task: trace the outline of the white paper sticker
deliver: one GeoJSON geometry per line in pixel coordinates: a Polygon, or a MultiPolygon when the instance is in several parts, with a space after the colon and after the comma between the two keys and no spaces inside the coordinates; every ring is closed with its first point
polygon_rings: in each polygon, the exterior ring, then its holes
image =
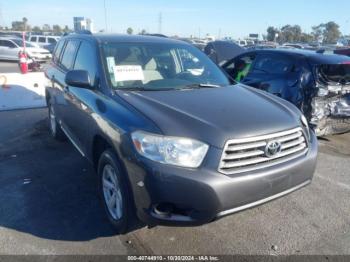
{"type": "Polygon", "coordinates": [[[114,71],[115,62],[115,58],[113,56],[111,57],[107,57],[107,61],[108,71],[109,73],[113,73],[114,71]]]}
{"type": "Polygon", "coordinates": [[[114,73],[115,81],[119,82],[124,81],[135,81],[139,80],[142,81],[144,80],[144,76],[142,68],[140,65],[120,65],[118,66],[114,66],[114,73]]]}

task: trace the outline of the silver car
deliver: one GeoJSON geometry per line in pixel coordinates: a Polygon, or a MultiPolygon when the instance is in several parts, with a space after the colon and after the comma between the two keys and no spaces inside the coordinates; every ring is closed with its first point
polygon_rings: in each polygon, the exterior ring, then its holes
{"type": "MultiPolygon", "coordinates": [[[[19,60],[18,53],[23,50],[23,43],[22,39],[13,37],[0,37],[0,60],[6,60],[17,61],[19,60]]],[[[33,58],[38,61],[43,61],[50,60],[52,56],[48,50],[39,47],[35,45],[28,42],[26,42],[26,53],[32,58],[33,58]]]]}

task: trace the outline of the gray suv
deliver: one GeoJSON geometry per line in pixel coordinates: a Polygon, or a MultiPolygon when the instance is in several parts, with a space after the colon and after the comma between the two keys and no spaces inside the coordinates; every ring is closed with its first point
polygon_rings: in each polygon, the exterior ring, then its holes
{"type": "Polygon", "coordinates": [[[239,84],[233,85],[219,68],[201,51],[186,43],[165,38],[144,36],[74,34],[62,38],[58,43],[51,63],[45,72],[50,84],[46,91],[52,137],[59,139],[68,138],[81,154],[89,160],[96,169],[99,190],[104,208],[109,219],[119,232],[126,232],[133,216],[150,225],[199,225],[280,197],[306,186],[311,182],[315,168],[317,153],[317,141],[305,118],[295,106],[286,101],[262,91],[239,84]]]}

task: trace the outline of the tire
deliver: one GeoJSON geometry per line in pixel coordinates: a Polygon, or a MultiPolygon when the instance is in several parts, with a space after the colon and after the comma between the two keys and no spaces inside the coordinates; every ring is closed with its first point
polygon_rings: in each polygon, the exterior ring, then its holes
{"type": "Polygon", "coordinates": [[[59,141],[64,141],[66,138],[64,133],[61,127],[57,121],[57,120],[54,107],[50,99],[48,105],[49,123],[49,127],[51,136],[55,139],[59,141]]]}
{"type": "Polygon", "coordinates": [[[101,154],[98,165],[98,189],[103,206],[108,219],[116,231],[120,234],[126,233],[130,226],[133,216],[134,211],[132,198],[130,192],[126,175],[123,172],[116,155],[111,149],[108,149],[101,154]],[[112,177],[116,180],[114,182],[112,177]]]}

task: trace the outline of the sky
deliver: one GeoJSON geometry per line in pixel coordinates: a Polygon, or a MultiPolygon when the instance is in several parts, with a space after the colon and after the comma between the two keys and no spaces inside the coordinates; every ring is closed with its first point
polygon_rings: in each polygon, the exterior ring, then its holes
{"type": "Polygon", "coordinates": [[[116,33],[125,33],[128,27],[133,28],[136,33],[144,29],[150,33],[159,33],[159,18],[161,13],[162,20],[161,33],[168,35],[176,35],[185,37],[194,36],[204,36],[208,34],[218,37],[230,36],[237,39],[246,37],[250,33],[266,34],[266,30],[268,26],[280,27],[286,24],[299,24],[305,32],[311,32],[311,26],[330,21],[334,21],[340,25],[340,29],[343,34],[350,34],[350,0],[267,0],[263,1],[255,0],[243,1],[227,0],[97,0],[93,1],[77,0],[0,0],[0,25],[10,26],[12,21],[27,17],[29,25],[58,24],[62,26],[67,25],[73,29],[73,16],[82,16],[93,20],[95,30],[104,30],[116,33]],[[104,1],[106,5],[106,18],[104,10],[104,1]],[[107,22],[107,28],[105,28],[105,18],[107,22]]]}

